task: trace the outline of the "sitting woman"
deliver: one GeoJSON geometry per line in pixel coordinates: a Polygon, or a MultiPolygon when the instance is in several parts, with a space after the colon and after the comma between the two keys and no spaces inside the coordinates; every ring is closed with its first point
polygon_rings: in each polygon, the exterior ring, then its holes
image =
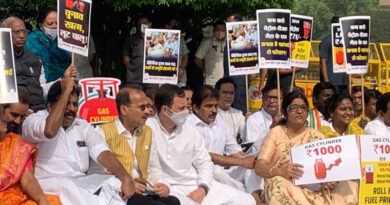
{"type": "Polygon", "coordinates": [[[334,95],[329,101],[327,109],[331,118],[331,122],[329,126],[324,126],[317,130],[324,134],[326,138],[337,137],[337,136],[357,134],[365,134],[364,130],[356,123],[351,123],[354,118],[354,110],[352,98],[348,95],[340,95],[334,95]]]}
{"type": "MultiPolygon", "coordinates": [[[[293,91],[285,96],[282,105],[282,110],[286,119],[282,124],[271,129],[265,139],[262,145],[255,168],[257,174],[265,179],[265,185],[263,195],[263,200],[269,204],[300,204],[304,205],[337,204],[350,204],[346,201],[344,196],[350,193],[352,189],[356,189],[347,182],[333,182],[318,184],[315,186],[295,186],[291,180],[300,178],[303,174],[303,165],[292,163],[290,161],[290,148],[318,140],[324,139],[324,135],[310,127],[305,127],[305,123],[308,113],[308,102],[304,94],[300,91],[293,91]]],[[[357,203],[357,194],[354,199],[351,204],[357,203]]]]}
{"type": "Polygon", "coordinates": [[[40,186],[33,173],[33,169],[38,150],[33,146],[25,141],[19,136],[13,133],[7,133],[7,128],[4,116],[4,109],[0,104],[0,204],[19,205],[37,205],[35,204],[44,205],[60,205],[61,203],[58,197],[45,195],[40,186]]]}

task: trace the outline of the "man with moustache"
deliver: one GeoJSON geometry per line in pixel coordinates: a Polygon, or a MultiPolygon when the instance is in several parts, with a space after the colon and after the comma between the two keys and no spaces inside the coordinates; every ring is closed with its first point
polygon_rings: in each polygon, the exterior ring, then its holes
{"type": "MultiPolygon", "coordinates": [[[[9,17],[2,23],[2,27],[7,28],[11,28],[15,63],[15,67],[17,82],[18,87],[23,89],[27,91],[27,95],[29,98],[30,103],[28,108],[34,112],[45,109],[44,101],[50,87],[55,81],[48,83],[46,83],[45,75],[43,67],[41,62],[37,56],[24,48],[25,42],[26,42],[27,32],[24,22],[20,19],[16,17],[9,17]]],[[[77,69],[74,65],[70,65],[64,73],[63,77],[75,77],[77,73],[77,69]]]]}
{"type": "Polygon", "coordinates": [[[214,164],[214,176],[217,181],[232,186],[241,190],[246,190],[249,194],[254,192],[259,188],[259,183],[253,185],[249,183],[256,181],[256,174],[253,172],[255,156],[245,156],[245,154],[233,135],[233,131],[225,121],[217,114],[218,94],[216,90],[210,86],[206,85],[195,90],[192,101],[193,103],[193,113],[187,118],[187,123],[195,127],[202,136],[214,164]],[[232,167],[228,170],[225,170],[224,167],[232,167]]]}
{"type": "Polygon", "coordinates": [[[23,89],[18,88],[18,94],[19,102],[15,103],[3,104],[4,110],[4,114],[5,120],[7,124],[7,132],[12,132],[14,133],[21,134],[21,126],[26,116],[28,115],[29,103],[28,93],[23,89]]]}
{"type": "Polygon", "coordinates": [[[78,103],[79,91],[75,86],[74,78],[66,78],[53,84],[48,93],[47,105],[47,109],[30,115],[25,121],[23,125],[23,138],[30,142],[38,148],[40,152],[36,162],[35,175],[45,192],[51,193],[59,195],[61,200],[64,205],[78,204],[82,205],[93,204],[107,204],[114,197],[121,197],[123,205],[127,199],[134,195],[134,183],[132,178],[112,153],[107,146],[102,135],[98,132],[88,123],[84,120],[76,118],[76,114],[78,111],[78,103]],[[117,177],[109,176],[98,177],[99,181],[93,176],[85,176],[89,166],[89,157],[100,164],[117,177]]]}
{"type": "Polygon", "coordinates": [[[156,144],[152,138],[152,131],[145,123],[148,117],[148,112],[147,108],[148,104],[147,98],[144,92],[137,88],[129,87],[125,87],[120,89],[116,97],[116,103],[119,116],[113,121],[104,124],[100,126],[100,131],[105,137],[107,144],[117,158],[134,180],[136,194],[128,200],[128,205],[132,204],[157,205],[178,205],[181,203],[174,197],[169,195],[170,192],[168,183],[164,180],[162,170],[158,160],[156,144]],[[151,190],[155,196],[149,195],[143,195],[147,190],[151,190]]]}

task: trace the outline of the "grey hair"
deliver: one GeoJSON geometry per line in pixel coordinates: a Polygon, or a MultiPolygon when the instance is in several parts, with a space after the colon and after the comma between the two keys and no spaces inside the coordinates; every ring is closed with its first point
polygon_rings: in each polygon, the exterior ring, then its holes
{"type": "Polygon", "coordinates": [[[24,24],[23,20],[17,17],[12,16],[7,18],[1,23],[1,27],[4,28],[9,28],[10,23],[11,23],[16,20],[19,20],[23,22],[24,24]]]}

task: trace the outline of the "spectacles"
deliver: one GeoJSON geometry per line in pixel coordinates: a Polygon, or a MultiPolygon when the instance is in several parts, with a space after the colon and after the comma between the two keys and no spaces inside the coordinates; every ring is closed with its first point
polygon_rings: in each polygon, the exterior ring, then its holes
{"type": "Polygon", "coordinates": [[[288,110],[294,112],[298,111],[298,109],[301,109],[301,111],[308,111],[308,107],[305,105],[290,105],[289,107],[288,105],[288,110]]]}
{"type": "Polygon", "coordinates": [[[26,29],[22,29],[20,30],[14,30],[13,29],[12,34],[16,36],[20,36],[21,34],[26,35],[27,35],[28,31],[26,29]]]}
{"type": "Polygon", "coordinates": [[[278,100],[278,96],[272,96],[264,95],[264,99],[267,101],[271,101],[272,100],[277,101],[278,100]]]}

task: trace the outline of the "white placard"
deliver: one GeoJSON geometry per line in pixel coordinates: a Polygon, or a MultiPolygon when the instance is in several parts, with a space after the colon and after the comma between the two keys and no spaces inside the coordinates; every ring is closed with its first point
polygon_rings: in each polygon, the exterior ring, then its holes
{"type": "Polygon", "coordinates": [[[301,178],[294,180],[294,184],[299,185],[313,184],[334,181],[339,181],[357,179],[361,179],[361,168],[357,143],[355,135],[343,136],[317,141],[296,147],[291,149],[291,159],[292,163],[302,164],[304,173],[301,178]]]}
{"type": "Polygon", "coordinates": [[[361,157],[361,161],[390,161],[390,139],[389,137],[370,135],[360,135],[360,143],[361,157]]]}

